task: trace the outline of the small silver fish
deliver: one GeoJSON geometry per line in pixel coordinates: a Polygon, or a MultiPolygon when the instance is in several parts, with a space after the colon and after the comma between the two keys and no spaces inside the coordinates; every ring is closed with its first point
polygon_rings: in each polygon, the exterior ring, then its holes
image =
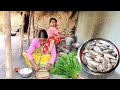
{"type": "Polygon", "coordinates": [[[91,68],[91,67],[87,65],[87,66],[90,70],[94,72],[98,72],[99,71],[95,68],[91,68]]]}
{"type": "Polygon", "coordinates": [[[89,50],[90,53],[94,55],[99,55],[101,54],[93,50],[89,50]]]}
{"type": "Polygon", "coordinates": [[[112,62],[111,64],[114,68],[116,66],[117,62],[112,62]]]}
{"type": "Polygon", "coordinates": [[[94,41],[90,41],[89,44],[91,45],[95,45],[97,43],[94,41]]]}
{"type": "Polygon", "coordinates": [[[96,58],[103,60],[105,58],[102,56],[96,56],[96,58]]]}
{"type": "Polygon", "coordinates": [[[91,54],[87,52],[87,53],[84,54],[88,57],[91,57],[91,54]]]}
{"type": "Polygon", "coordinates": [[[82,51],[84,52],[82,53],[88,53],[89,52],[88,49],[86,49],[82,51]]]}
{"type": "Polygon", "coordinates": [[[89,50],[92,50],[94,45],[89,44],[85,47],[89,50]]]}
{"type": "Polygon", "coordinates": [[[96,46],[103,47],[104,45],[100,43],[96,43],[96,46]]]}
{"type": "Polygon", "coordinates": [[[110,43],[107,42],[102,40],[97,41],[105,46],[110,46],[110,43]]]}
{"type": "Polygon", "coordinates": [[[113,49],[106,49],[108,50],[104,50],[103,53],[109,53],[113,52],[113,49]]]}
{"type": "Polygon", "coordinates": [[[103,57],[99,57],[101,58],[98,57],[93,59],[95,60],[95,61],[99,63],[102,63],[103,59],[103,57]]]}
{"type": "Polygon", "coordinates": [[[104,71],[103,70],[103,68],[101,64],[97,66],[97,70],[100,72],[104,71]]]}
{"type": "Polygon", "coordinates": [[[88,58],[85,54],[84,57],[85,57],[87,61],[93,61],[93,59],[89,57],[88,58]]]}
{"type": "Polygon", "coordinates": [[[103,46],[99,46],[101,49],[103,51],[107,49],[109,49],[103,46]]]}
{"type": "Polygon", "coordinates": [[[114,50],[111,54],[116,57],[117,55],[117,54],[114,50]]]}
{"type": "Polygon", "coordinates": [[[105,71],[106,70],[108,66],[107,67],[108,61],[104,58],[103,62],[102,63],[103,71],[105,71]]]}
{"type": "Polygon", "coordinates": [[[115,59],[110,59],[111,64],[112,63],[115,62],[115,63],[119,60],[115,59]]]}
{"type": "Polygon", "coordinates": [[[86,66],[87,64],[87,60],[84,55],[83,57],[82,55],[82,61],[86,66]]]}
{"type": "Polygon", "coordinates": [[[114,59],[116,59],[112,54],[108,53],[104,53],[104,56],[114,59]]]}
{"type": "Polygon", "coordinates": [[[102,51],[100,47],[96,46],[95,47],[94,45],[93,50],[97,52],[102,53],[102,51]]]}
{"type": "Polygon", "coordinates": [[[104,57],[108,62],[110,62],[110,58],[108,58],[105,54],[104,57]]]}
{"type": "Polygon", "coordinates": [[[107,64],[108,66],[106,70],[107,71],[111,70],[112,69],[112,65],[109,63],[107,64]]]}
{"type": "Polygon", "coordinates": [[[95,61],[87,61],[88,65],[93,68],[97,68],[97,65],[99,65],[99,63],[95,61]]]}
{"type": "Polygon", "coordinates": [[[109,45],[108,45],[103,46],[107,49],[114,49],[109,45]]]}

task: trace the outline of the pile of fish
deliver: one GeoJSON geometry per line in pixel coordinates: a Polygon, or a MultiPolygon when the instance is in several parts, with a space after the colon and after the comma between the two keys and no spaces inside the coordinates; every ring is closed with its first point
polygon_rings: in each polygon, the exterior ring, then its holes
{"type": "Polygon", "coordinates": [[[83,49],[82,57],[82,61],[87,68],[88,68],[92,71],[97,73],[101,73],[110,71],[112,69],[117,65],[118,61],[118,54],[117,50],[113,44],[109,42],[102,40],[91,40],[93,41],[89,41],[85,46],[83,49]]]}

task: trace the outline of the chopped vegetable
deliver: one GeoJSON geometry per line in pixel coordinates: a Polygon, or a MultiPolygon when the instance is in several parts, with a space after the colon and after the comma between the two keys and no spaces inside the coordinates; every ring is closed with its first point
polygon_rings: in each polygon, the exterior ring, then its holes
{"type": "Polygon", "coordinates": [[[77,57],[77,53],[73,51],[72,51],[67,54],[63,54],[60,58],[58,55],[57,61],[56,61],[54,66],[51,67],[50,72],[52,74],[54,74],[64,76],[67,78],[71,78],[76,79],[79,74],[80,73],[78,73],[80,69],[81,71],[81,66],[78,62],[77,59],[76,55],[77,57]]]}

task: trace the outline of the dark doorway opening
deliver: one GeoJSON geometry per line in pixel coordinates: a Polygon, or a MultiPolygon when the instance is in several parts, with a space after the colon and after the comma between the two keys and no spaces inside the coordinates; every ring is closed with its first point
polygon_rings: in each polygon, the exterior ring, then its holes
{"type": "Polygon", "coordinates": [[[27,31],[29,23],[29,15],[25,15],[25,24],[24,29],[24,33],[27,33],[27,31]]]}

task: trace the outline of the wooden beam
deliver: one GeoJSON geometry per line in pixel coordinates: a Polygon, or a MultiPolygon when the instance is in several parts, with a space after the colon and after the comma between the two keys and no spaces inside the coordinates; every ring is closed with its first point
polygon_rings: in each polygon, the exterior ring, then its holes
{"type": "Polygon", "coordinates": [[[10,11],[5,11],[4,14],[4,24],[5,28],[4,26],[5,32],[5,65],[6,75],[6,79],[12,79],[12,66],[13,68],[12,63],[12,55],[11,42],[11,22],[10,11]]]}
{"type": "Polygon", "coordinates": [[[26,11],[23,11],[22,18],[21,27],[21,31],[20,35],[21,33],[20,37],[21,41],[20,39],[20,54],[22,57],[23,49],[23,44],[24,32],[25,21],[25,17],[26,11]]]}

